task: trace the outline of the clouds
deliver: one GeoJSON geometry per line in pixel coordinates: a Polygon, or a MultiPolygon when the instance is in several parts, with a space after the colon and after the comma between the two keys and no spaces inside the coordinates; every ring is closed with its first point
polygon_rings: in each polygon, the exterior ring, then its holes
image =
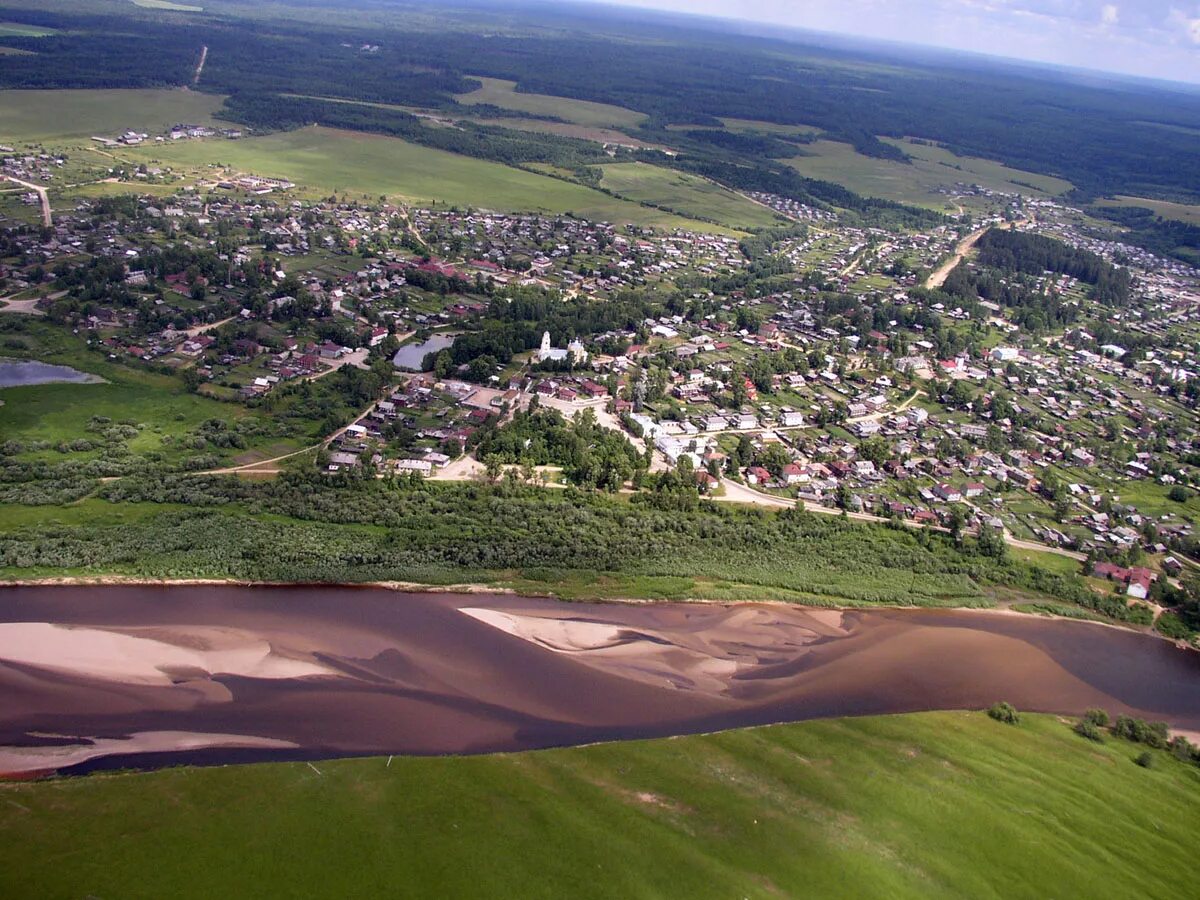
{"type": "Polygon", "coordinates": [[[1200,83],[1200,3],[1195,0],[942,0],[757,0],[752,5],[738,0],[614,0],[621,3],[845,33],[874,38],[924,44],[1102,70],[1200,83]]]}

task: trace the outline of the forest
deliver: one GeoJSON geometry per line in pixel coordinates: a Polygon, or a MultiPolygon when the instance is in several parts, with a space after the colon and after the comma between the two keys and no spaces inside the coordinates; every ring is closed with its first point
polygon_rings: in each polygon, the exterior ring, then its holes
{"type": "Polygon", "coordinates": [[[950,274],[940,290],[949,300],[969,305],[983,299],[1012,309],[1011,320],[1034,333],[1062,329],[1074,323],[1080,315],[1079,304],[1057,290],[1051,290],[1044,278],[1045,273],[1069,276],[1087,284],[1091,298],[1110,307],[1128,306],[1131,294],[1131,280],[1128,270],[1117,268],[1091,252],[1075,248],[1053,238],[1010,230],[991,229],[978,242],[978,258],[973,262],[964,260],[950,274]]]}
{"type": "MultiPolygon", "coordinates": [[[[3,19],[58,29],[49,37],[0,37],[0,45],[36,54],[0,54],[0,87],[157,87],[189,84],[202,46],[210,48],[199,90],[223,94],[297,94],[454,110],[454,95],[476,88],[475,75],[515,80],[519,90],[613,104],[647,114],[652,134],[668,123],[712,126],[723,116],[814,127],[866,154],[903,160],[902,152],[877,137],[914,135],[939,142],[955,152],[997,160],[1014,167],[1067,178],[1087,197],[1120,194],[1186,201],[1200,197],[1200,162],[1190,130],[1200,125],[1200,96],[1116,80],[1091,84],[1040,69],[909,58],[895,48],[838,49],[796,37],[767,38],[719,34],[719,23],[643,15],[629,21],[583,8],[512,7],[494,32],[480,23],[499,17],[494,5],[484,9],[465,2],[432,10],[443,25],[435,30],[410,24],[409,13],[424,6],[398,8],[358,0],[363,16],[346,16],[346,7],[299,2],[259,9],[256,4],[224,2],[200,12],[154,10],[99,0],[77,0],[59,11],[2,6],[3,19]]],[[[761,159],[779,152],[778,140],[754,148],[745,140],[718,138],[729,149],[761,159]]]]}

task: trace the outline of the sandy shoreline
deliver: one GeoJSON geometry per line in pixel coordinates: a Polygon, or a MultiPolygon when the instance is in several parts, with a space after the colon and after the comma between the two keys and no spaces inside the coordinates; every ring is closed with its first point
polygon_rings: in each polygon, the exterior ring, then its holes
{"type": "MultiPolygon", "coordinates": [[[[143,765],[282,757],[296,750],[320,756],[478,754],[722,730],[814,718],[985,707],[1002,697],[1024,710],[1076,715],[1094,706],[1196,732],[1200,727],[1200,658],[1120,628],[1084,630],[1040,617],[1001,610],[969,617],[950,609],[833,609],[781,603],[564,602],[496,592],[479,584],[466,591],[403,594],[330,585],[251,589],[228,580],[160,581],[117,576],[92,589],[77,587],[85,578],[0,592],[0,771],[21,773],[104,764],[105,758],[144,757],[143,765]],[[266,748],[229,742],[246,738],[288,742],[266,748]],[[213,744],[194,744],[194,735],[220,736],[213,744]]],[[[395,590],[424,588],[394,581],[381,586],[395,590]]]]}
{"type": "Polygon", "coordinates": [[[399,593],[509,596],[560,600],[564,603],[581,602],[626,605],[682,604],[729,606],[780,605],[811,611],[847,612],[877,610],[940,610],[989,614],[1097,625],[1125,632],[1155,637],[1181,648],[1200,651],[1200,647],[1166,637],[1153,629],[1126,625],[1116,622],[1025,612],[1003,607],[951,606],[929,606],[890,604],[866,605],[815,605],[766,599],[733,601],[698,598],[671,600],[614,597],[592,598],[580,601],[563,600],[551,591],[518,590],[501,586],[469,582],[447,585],[434,585],[403,581],[379,581],[355,583],[287,582],[232,578],[160,579],[112,574],[95,576],[59,576],[41,579],[0,580],[0,590],[6,587],[99,586],[161,587],[186,586],[331,588],[344,589],[382,589],[399,593]]]}

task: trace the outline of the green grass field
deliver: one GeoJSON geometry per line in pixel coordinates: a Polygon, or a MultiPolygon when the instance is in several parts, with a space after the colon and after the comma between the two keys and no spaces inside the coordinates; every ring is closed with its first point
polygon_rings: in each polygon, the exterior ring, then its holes
{"type": "Polygon", "coordinates": [[[603,166],[602,186],[623,196],[641,202],[647,202],[666,207],[687,215],[713,220],[734,228],[768,227],[779,224],[780,220],[772,211],[725,188],[694,175],[678,172],[644,163],[637,162],[612,164],[603,166]]]}
{"type": "Polygon", "coordinates": [[[179,90],[115,90],[0,90],[0,142],[41,141],[71,138],[89,138],[93,135],[111,136],[129,129],[151,132],[160,131],[176,123],[211,124],[213,114],[223,103],[222,97],[179,90]]]}
{"type": "MultiPolygon", "coordinates": [[[[48,324],[22,319],[27,330],[5,336],[24,343],[24,349],[0,349],[0,355],[28,358],[72,367],[104,377],[106,383],[86,384],[48,384],[0,388],[0,434],[3,440],[15,440],[27,445],[37,440],[54,444],[92,436],[86,429],[93,416],[104,416],[115,422],[131,422],[140,428],[139,434],[127,441],[128,450],[136,456],[157,450],[170,457],[180,452],[164,445],[163,436],[179,437],[190,432],[207,419],[218,418],[231,422],[255,414],[242,405],[222,403],[187,392],[179,379],[108,361],[104,356],[87,350],[81,340],[48,324]]],[[[54,448],[24,453],[21,458],[40,458],[55,461],[92,458],[96,452],[62,454],[54,448]]],[[[304,446],[302,437],[283,441],[287,449],[304,446]]],[[[257,443],[280,444],[280,437],[263,436],[257,443]]],[[[240,451],[213,451],[223,457],[240,451]]]]}
{"type": "Polygon", "coordinates": [[[1009,168],[995,162],[969,157],[958,157],[943,149],[905,141],[888,140],[914,158],[911,164],[872,158],[859,154],[848,144],[830,141],[817,141],[804,148],[806,154],[787,161],[804,176],[836,182],[862,195],[945,210],[949,200],[938,193],[939,188],[951,186],[958,182],[981,185],[992,190],[1041,196],[1063,193],[1072,187],[1067,181],[1009,168]]]}
{"type": "Polygon", "coordinates": [[[659,226],[713,230],[693,221],[611,197],[590,188],[495,163],[417,145],[395,138],[316,127],[235,141],[216,140],[179,142],[173,145],[138,148],[126,151],[131,158],[154,160],[173,167],[199,169],[219,162],[240,171],[288,178],[320,195],[334,193],[375,198],[382,195],[419,203],[432,202],[509,211],[571,212],[588,219],[659,226]]]}
{"type": "Polygon", "coordinates": [[[1026,716],[1018,727],[1000,724],[979,713],[934,714],[822,721],[696,737],[486,757],[367,759],[232,767],[179,769],[0,785],[0,893],[15,897],[573,897],[867,897],[910,898],[1183,897],[1190,896],[1200,771],[1157,751],[1151,770],[1133,764],[1139,747],[1112,738],[1102,745],[1086,742],[1053,717],[1026,716]]]}
{"type": "Polygon", "coordinates": [[[1171,219],[1195,225],[1200,225],[1200,205],[1192,205],[1127,196],[1120,196],[1096,201],[1096,206],[1119,207],[1134,207],[1151,209],[1157,215],[1167,219],[1171,219]]]}
{"type": "Polygon", "coordinates": [[[482,88],[466,94],[455,95],[457,102],[464,105],[488,104],[535,115],[554,116],[575,124],[589,126],[637,127],[647,118],[644,114],[617,106],[548,95],[516,92],[516,82],[493,78],[473,76],[482,82],[482,88]]]}

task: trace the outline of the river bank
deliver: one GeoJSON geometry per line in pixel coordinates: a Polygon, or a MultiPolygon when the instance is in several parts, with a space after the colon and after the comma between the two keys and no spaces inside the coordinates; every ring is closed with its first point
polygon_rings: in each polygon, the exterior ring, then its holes
{"type": "Polygon", "coordinates": [[[472,754],[696,733],[806,719],[943,709],[979,709],[1003,698],[1026,710],[1075,715],[1093,706],[1200,731],[1200,656],[1128,631],[1010,613],[921,608],[817,609],[778,604],[562,602],[488,590],[474,593],[409,592],[400,604],[389,589],[222,585],[109,585],[8,587],[0,604],[0,770],[12,775],[59,768],[218,762],[381,754],[472,754]]]}
{"type": "Polygon", "coordinates": [[[352,583],[294,582],[223,578],[156,578],[112,574],[88,576],[58,576],[0,581],[0,590],[6,587],[79,587],[102,586],[157,587],[231,587],[377,589],[409,594],[425,594],[525,596],[571,604],[579,602],[636,606],[669,603],[721,605],[758,604],[776,604],[810,610],[946,609],[959,612],[990,613],[1034,619],[1097,625],[1156,638],[1181,648],[1200,651],[1200,647],[1162,635],[1151,627],[1140,626],[1099,618],[1082,618],[1045,612],[1026,612],[1002,603],[987,607],[965,605],[933,606],[909,604],[831,602],[826,604],[812,604],[767,598],[757,600],[735,601],[698,597],[667,599],[648,597],[600,596],[576,599],[563,597],[551,590],[537,591],[525,586],[519,590],[499,584],[469,582],[441,585],[395,580],[352,583]]]}

